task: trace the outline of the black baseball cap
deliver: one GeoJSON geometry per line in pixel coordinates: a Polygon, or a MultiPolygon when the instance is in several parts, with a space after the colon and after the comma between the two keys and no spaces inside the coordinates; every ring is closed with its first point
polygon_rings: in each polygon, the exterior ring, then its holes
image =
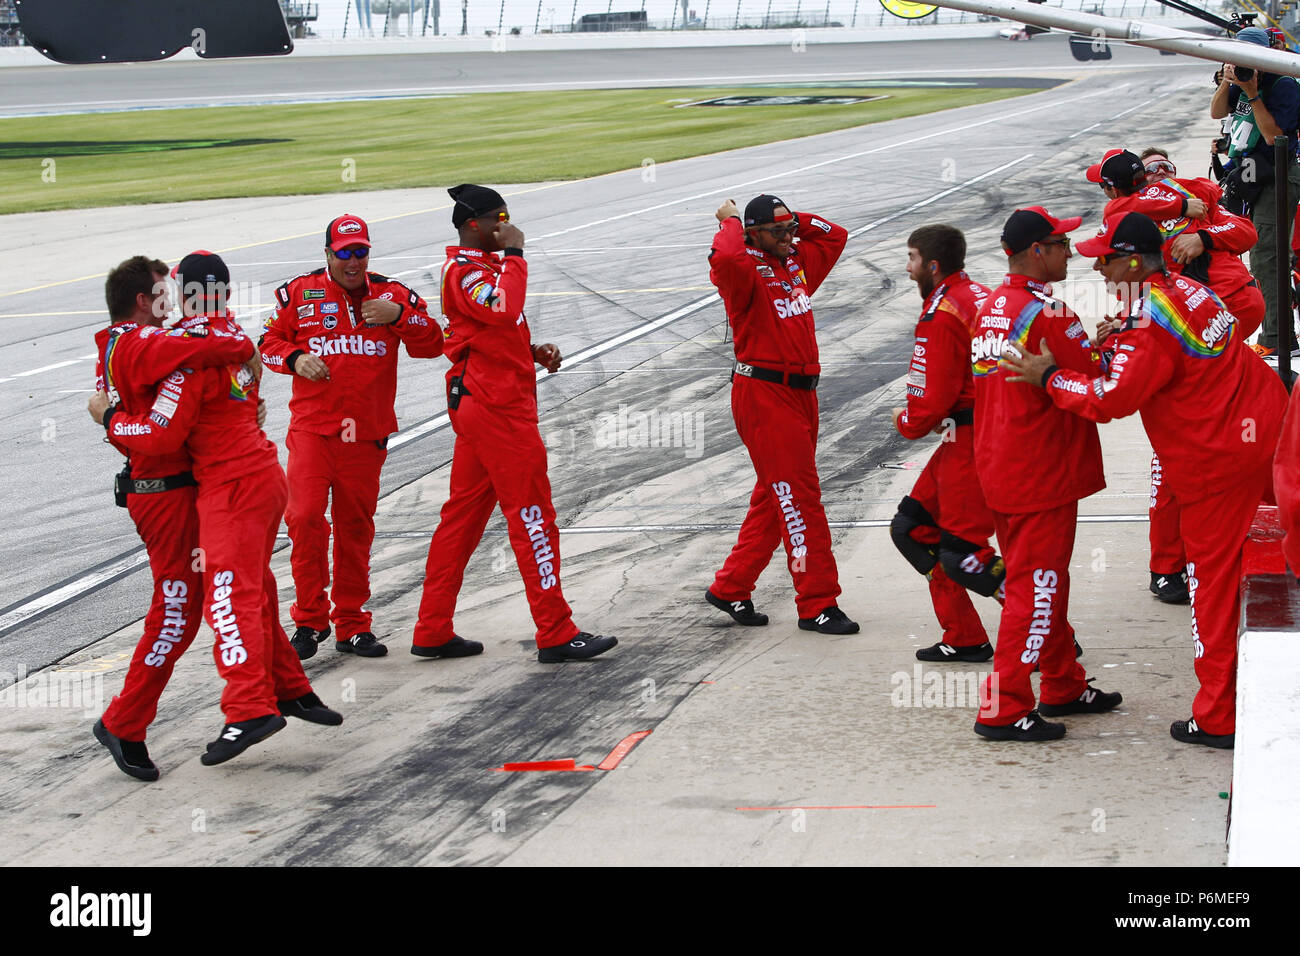
{"type": "Polygon", "coordinates": [[[454,201],[452,220],[453,226],[458,228],[466,221],[480,217],[507,204],[498,192],[490,188],[472,184],[462,184],[447,190],[449,195],[454,201]]]}
{"type": "Polygon", "coordinates": [[[1075,249],[1083,256],[1096,257],[1118,253],[1132,254],[1153,253],[1161,251],[1163,244],[1163,237],[1158,226],[1149,218],[1138,212],[1130,212],[1103,222],[1103,229],[1098,235],[1077,243],[1075,249]]]}
{"type": "Polygon", "coordinates": [[[217,254],[204,250],[199,250],[186,255],[173,269],[171,273],[183,290],[192,285],[197,285],[205,288],[216,285],[224,287],[230,283],[230,275],[228,267],[217,254]]]}
{"type": "Polygon", "coordinates": [[[1063,235],[1081,226],[1081,217],[1072,217],[1064,219],[1056,219],[1042,206],[1034,206],[1015,210],[1005,223],[1001,238],[1002,246],[1007,255],[1013,255],[1023,251],[1035,243],[1054,235],[1063,235]]]}
{"type": "Polygon", "coordinates": [[[1088,181],[1126,190],[1145,184],[1146,170],[1141,160],[1132,152],[1121,149],[1112,149],[1107,152],[1100,163],[1088,167],[1085,176],[1088,181]]]}
{"type": "Polygon", "coordinates": [[[789,207],[775,195],[763,194],[752,199],[745,208],[743,223],[746,227],[770,223],[791,221],[795,218],[789,207]],[[774,211],[779,207],[784,207],[787,212],[778,216],[774,211]]]}

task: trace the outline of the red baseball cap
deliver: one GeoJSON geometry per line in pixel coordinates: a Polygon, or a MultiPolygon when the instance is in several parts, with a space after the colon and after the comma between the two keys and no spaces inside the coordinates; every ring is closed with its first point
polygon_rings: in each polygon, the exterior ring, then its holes
{"type": "Polygon", "coordinates": [[[1122,149],[1111,149],[1104,155],[1101,162],[1088,167],[1085,174],[1087,180],[1094,183],[1103,184],[1114,187],[1127,189],[1144,184],[1146,171],[1140,159],[1132,152],[1122,149]]]}
{"type": "Polygon", "coordinates": [[[1053,235],[1063,235],[1078,228],[1082,221],[1081,217],[1072,217],[1064,219],[1056,219],[1042,206],[1033,206],[1015,210],[1005,223],[1001,238],[1002,247],[1008,255],[1014,255],[1028,248],[1034,243],[1053,235]]]}
{"type": "Polygon", "coordinates": [[[361,218],[350,214],[346,214],[333,219],[327,228],[326,237],[326,247],[335,252],[353,245],[371,246],[367,225],[361,218]]]}
{"type": "Polygon", "coordinates": [[[1141,213],[1130,212],[1104,221],[1101,233],[1077,243],[1075,249],[1081,256],[1098,257],[1115,253],[1134,254],[1159,252],[1164,244],[1159,227],[1150,219],[1141,213]]]}

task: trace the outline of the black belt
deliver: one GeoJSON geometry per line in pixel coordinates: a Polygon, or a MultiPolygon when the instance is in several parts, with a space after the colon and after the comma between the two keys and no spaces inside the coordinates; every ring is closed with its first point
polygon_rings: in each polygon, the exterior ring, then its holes
{"type": "Polygon", "coordinates": [[[114,477],[114,494],[116,504],[120,507],[126,507],[127,503],[126,498],[127,494],[148,494],[159,493],[185,487],[197,486],[193,473],[189,471],[159,478],[132,478],[129,465],[114,477]]]}
{"type": "Polygon", "coordinates": [[[733,366],[732,379],[737,375],[754,379],[786,385],[792,388],[804,390],[816,390],[820,375],[805,375],[794,373],[786,373],[775,370],[759,367],[736,361],[733,366]]]}
{"type": "Polygon", "coordinates": [[[159,478],[127,478],[124,483],[126,492],[136,494],[150,494],[173,490],[177,488],[197,486],[192,472],[186,472],[159,478]]]}
{"type": "Polygon", "coordinates": [[[954,421],[955,425],[961,426],[974,424],[974,419],[973,408],[967,408],[965,409],[955,410],[950,413],[949,417],[954,421]]]}

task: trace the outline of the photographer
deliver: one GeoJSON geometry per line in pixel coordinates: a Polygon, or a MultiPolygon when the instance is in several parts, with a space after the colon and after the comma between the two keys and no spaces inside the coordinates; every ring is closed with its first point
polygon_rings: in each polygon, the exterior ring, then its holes
{"type": "MultiPolygon", "coordinates": [[[[1288,243],[1300,188],[1300,170],[1296,165],[1296,130],[1300,123],[1300,86],[1294,78],[1225,65],[1211,104],[1211,116],[1217,119],[1229,117],[1228,156],[1233,168],[1225,185],[1225,199],[1229,209],[1251,217],[1258,234],[1258,243],[1251,254],[1251,268],[1268,306],[1256,350],[1262,355],[1274,354],[1279,346],[1279,331],[1275,317],[1277,274],[1276,235],[1279,226],[1274,207],[1273,139],[1282,134],[1292,139],[1287,174],[1291,203],[1280,227],[1287,230],[1288,243]],[[1233,198],[1245,205],[1233,208],[1233,198]]],[[[1239,31],[1235,39],[1267,48],[1271,44],[1266,30],[1250,26],[1239,31]]],[[[1285,322],[1288,348],[1295,348],[1293,322],[1285,322]]]]}

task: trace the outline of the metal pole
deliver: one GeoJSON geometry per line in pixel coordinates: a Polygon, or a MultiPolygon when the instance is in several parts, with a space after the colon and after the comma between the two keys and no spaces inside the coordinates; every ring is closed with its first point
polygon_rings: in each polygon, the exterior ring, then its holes
{"type": "Polygon", "coordinates": [[[539,0],[538,5],[537,12],[535,20],[534,35],[537,35],[539,31],[540,20],[540,16],[542,9],[542,0],[539,0]]]}
{"type": "Polygon", "coordinates": [[[711,0],[706,0],[706,5],[702,25],[702,29],[707,29],[707,25],[708,21],[709,11],[711,0]]]}
{"type": "Polygon", "coordinates": [[[347,6],[345,8],[345,20],[343,28],[342,37],[346,39],[349,18],[352,5],[352,0],[348,0],[347,6]]]}
{"type": "Polygon", "coordinates": [[[856,17],[858,10],[859,0],[854,0],[854,4],[851,22],[851,27],[856,27],[856,17]]]}
{"type": "Polygon", "coordinates": [[[1278,370],[1282,381],[1289,386],[1292,380],[1291,367],[1291,352],[1295,345],[1294,316],[1291,306],[1290,240],[1292,221],[1288,214],[1290,209],[1288,172],[1292,161],[1289,138],[1280,134],[1274,141],[1275,205],[1275,223],[1276,289],[1275,318],[1278,335],[1278,370]]]}

